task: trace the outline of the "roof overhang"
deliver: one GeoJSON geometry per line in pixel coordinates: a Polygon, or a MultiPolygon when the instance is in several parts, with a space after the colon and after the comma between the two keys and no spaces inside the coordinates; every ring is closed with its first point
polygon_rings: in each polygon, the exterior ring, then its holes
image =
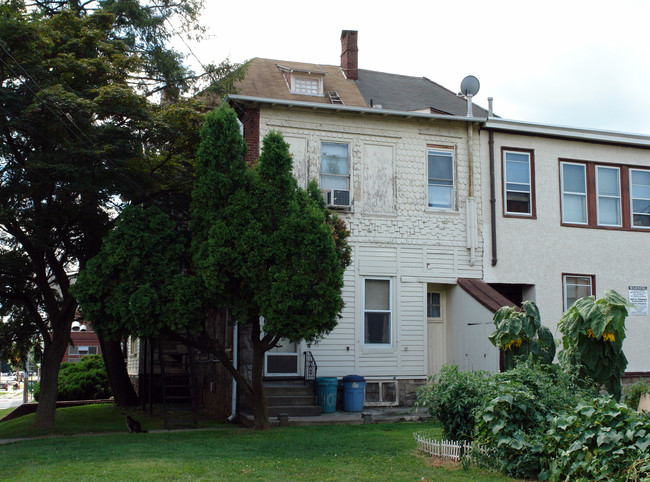
{"type": "Polygon", "coordinates": [[[339,104],[330,104],[289,100],[230,94],[225,97],[225,102],[244,103],[259,105],[278,106],[293,108],[291,107],[298,107],[315,110],[320,110],[336,112],[344,112],[368,115],[387,116],[406,118],[415,118],[435,120],[444,120],[460,122],[479,123],[485,122],[488,119],[484,117],[470,117],[427,113],[421,112],[407,112],[365,107],[343,105],[339,104]]]}
{"type": "Polygon", "coordinates": [[[650,148],[650,136],[636,133],[629,133],[554,125],[549,125],[499,118],[489,117],[483,125],[484,128],[490,130],[514,133],[524,135],[533,135],[546,137],[559,138],[592,142],[650,148]]]}

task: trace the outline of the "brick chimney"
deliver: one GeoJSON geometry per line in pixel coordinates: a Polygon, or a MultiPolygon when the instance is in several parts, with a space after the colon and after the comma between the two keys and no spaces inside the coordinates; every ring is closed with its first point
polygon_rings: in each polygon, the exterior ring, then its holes
{"type": "Polygon", "coordinates": [[[341,67],[348,79],[354,80],[358,80],[358,52],[357,41],[358,31],[354,30],[343,30],[341,36],[341,67]]]}

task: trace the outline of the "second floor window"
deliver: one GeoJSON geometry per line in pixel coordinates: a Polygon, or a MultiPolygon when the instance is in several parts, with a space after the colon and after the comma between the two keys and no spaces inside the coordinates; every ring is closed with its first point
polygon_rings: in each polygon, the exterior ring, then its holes
{"type": "Polygon", "coordinates": [[[561,166],[562,211],[562,220],[565,223],[582,224],[587,224],[587,196],[586,173],[585,165],[563,162],[561,166]]]}
{"type": "Polygon", "coordinates": [[[454,154],[452,149],[438,149],[430,148],[427,152],[427,156],[428,164],[427,168],[428,172],[428,206],[433,208],[446,209],[453,209],[454,205],[454,154]]]}
{"type": "Polygon", "coordinates": [[[597,208],[598,225],[607,226],[621,226],[621,203],[620,180],[619,169],[614,167],[596,166],[597,208]]]}
{"type": "Polygon", "coordinates": [[[632,227],[650,228],[650,170],[642,170],[630,169],[630,177],[631,193],[630,193],[632,209],[632,227]]]}
{"type": "Polygon", "coordinates": [[[533,170],[533,165],[532,152],[514,151],[504,150],[503,155],[504,185],[504,197],[505,201],[504,206],[505,214],[512,215],[535,216],[533,199],[534,195],[533,170]]]}
{"type": "Polygon", "coordinates": [[[349,190],[349,167],[348,144],[323,142],[321,145],[321,172],[320,185],[322,189],[349,190]]]}

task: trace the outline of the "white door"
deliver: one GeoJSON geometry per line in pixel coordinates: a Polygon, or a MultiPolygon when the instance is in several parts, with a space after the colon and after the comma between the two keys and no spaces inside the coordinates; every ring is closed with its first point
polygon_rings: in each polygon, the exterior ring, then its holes
{"type": "Polygon", "coordinates": [[[277,346],[265,353],[265,376],[298,376],[300,367],[299,362],[298,344],[290,342],[286,340],[281,340],[277,346]]]}
{"type": "Polygon", "coordinates": [[[428,356],[428,375],[430,376],[439,372],[446,360],[446,340],[445,317],[446,308],[445,303],[445,292],[441,290],[437,290],[430,285],[427,290],[427,300],[426,304],[427,308],[427,334],[428,356]]]}

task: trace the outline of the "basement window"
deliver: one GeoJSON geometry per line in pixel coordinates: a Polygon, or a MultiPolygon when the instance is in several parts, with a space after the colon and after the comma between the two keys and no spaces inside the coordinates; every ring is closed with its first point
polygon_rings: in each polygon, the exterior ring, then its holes
{"type": "Polygon", "coordinates": [[[399,404],[398,387],[398,382],[395,380],[377,380],[375,381],[367,381],[365,389],[365,398],[364,405],[369,406],[396,406],[399,404]]]}

